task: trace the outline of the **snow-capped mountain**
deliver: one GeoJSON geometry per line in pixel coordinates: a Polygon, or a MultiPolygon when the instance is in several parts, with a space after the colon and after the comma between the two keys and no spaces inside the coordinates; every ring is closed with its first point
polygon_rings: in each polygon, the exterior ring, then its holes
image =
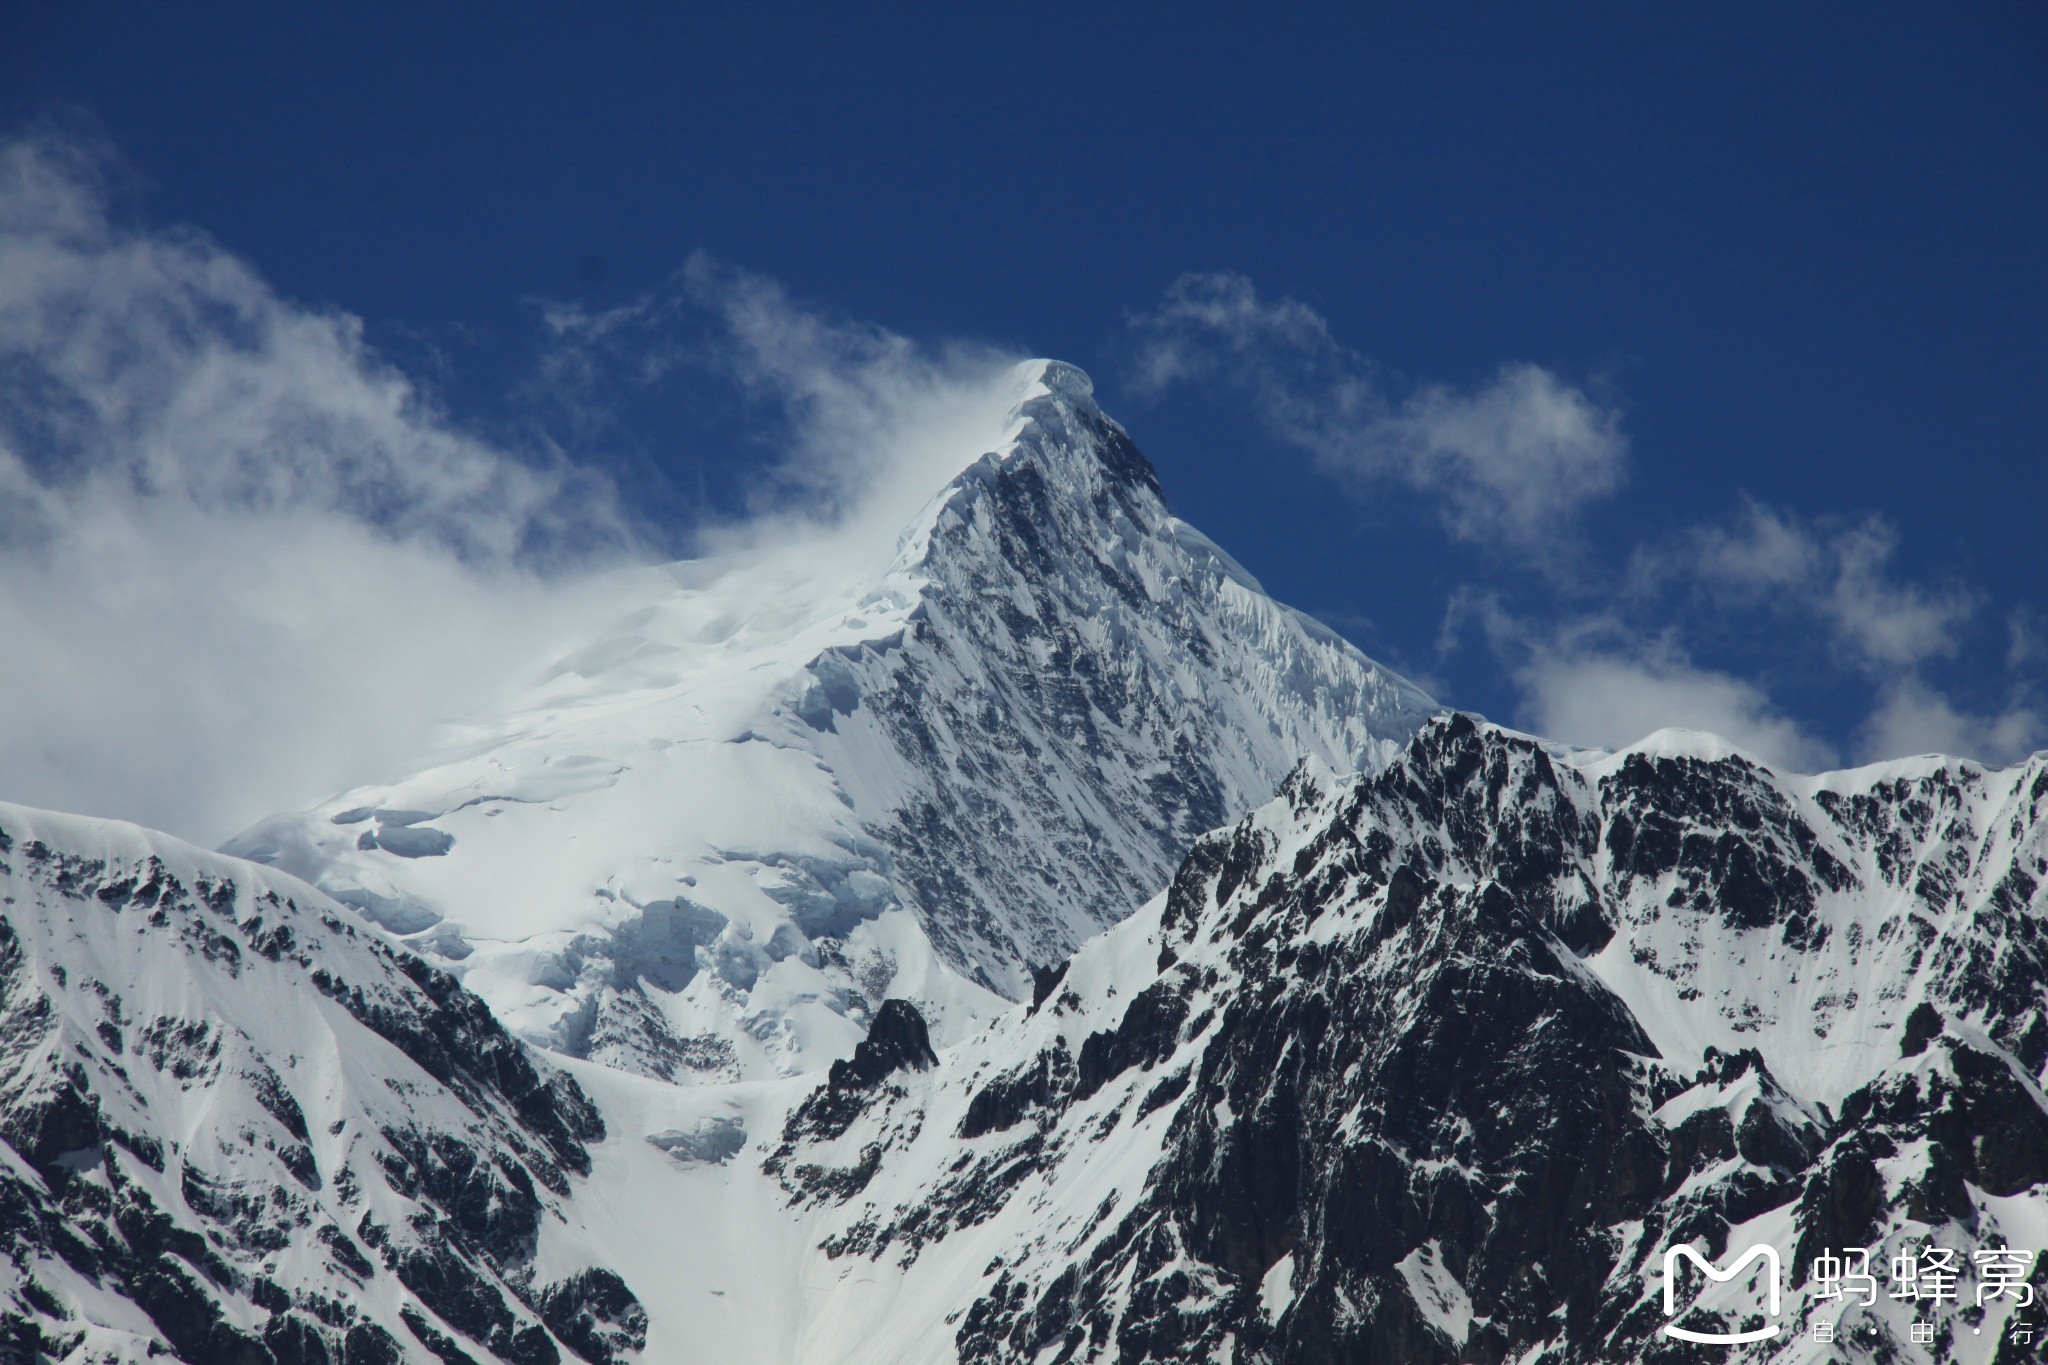
{"type": "Polygon", "coordinates": [[[908,526],[860,545],[837,533],[619,579],[613,615],[509,714],[468,726],[452,760],[251,829],[227,849],[302,875],[455,972],[521,1035],[560,1052],[675,1081],[725,1080],[812,1070],[849,1053],[884,997],[913,999],[942,1042],[954,1040],[1028,990],[1031,967],[1053,964],[1160,888],[1190,840],[1266,799],[1304,754],[1344,769],[1377,766],[1435,706],[1319,624],[1274,602],[1223,551],[1169,513],[1150,464],[1094,403],[1088,378],[1071,366],[1037,361],[1017,370],[1015,404],[908,526]]]}
{"type": "Polygon", "coordinates": [[[1566,749],[1450,713],[1286,607],[1166,508],[1151,470],[1070,367],[1038,364],[993,439],[887,544],[821,539],[618,578],[609,615],[511,712],[473,722],[421,773],[257,826],[220,855],[124,825],[0,806],[0,1359],[313,1365],[718,1361],[835,1365],[911,1362],[1711,1362],[2009,1365],[2048,1357],[2048,1314],[2010,1294],[1976,1308],[1973,1252],[2048,1250],[2048,754],[2003,771],[1932,757],[1813,777],[1777,771],[1708,736],[1667,731],[1616,754],[1566,749]],[[1666,1336],[1662,1254],[1683,1243],[1720,1262],[1753,1243],[1781,1249],[1789,1295],[1772,1318],[1751,1274],[1682,1297],[1692,1329],[1779,1331],[1732,1350],[1666,1336]],[[1825,1299],[1812,1279],[1826,1255],[1864,1247],[1877,1267],[1930,1244],[1964,1268],[1952,1299],[1825,1299]]]}
{"type": "Polygon", "coordinates": [[[169,1351],[193,1365],[375,1365],[482,1358],[536,1365],[578,1358],[601,1365],[629,1359],[644,1339],[646,1316],[621,1277],[578,1240],[563,1213],[586,1183],[605,1122],[572,1080],[540,1063],[452,978],[358,923],[350,911],[294,879],[127,825],[0,806],[0,1360],[139,1361],[169,1351]]]}
{"type": "Polygon", "coordinates": [[[888,1331],[803,1360],[1122,1361],[2013,1361],[2042,1359],[2042,1312],[2013,1292],[1974,1309],[1974,1251],[2048,1251],[2048,895],[2048,755],[2002,772],[1931,758],[1812,778],[1777,772],[1707,737],[1668,731],[1618,755],[1554,752],[1530,739],[1455,716],[1433,723],[1381,774],[1339,779],[1306,764],[1275,802],[1194,846],[1166,893],[1041,982],[1034,1002],[924,1066],[912,1048],[883,1049],[810,1095],[764,1148],[766,1173],[801,1211],[840,1285],[887,1279],[866,1297],[888,1331]],[[1787,1309],[1769,1321],[1754,1278],[1721,1286],[1682,1317],[1696,1331],[1779,1326],[1772,1338],[1731,1351],[1663,1336],[1661,1252],[1685,1242],[1712,1256],[1769,1243],[1786,1257],[1787,1309]],[[1962,1293],[1948,1302],[1819,1298],[1810,1271],[1822,1252],[1871,1247],[1880,1280],[1891,1256],[1926,1244],[1957,1252],[1962,1293]],[[1816,1352],[1810,1328],[1831,1323],[1838,1344],[1816,1352]],[[2031,1345],[2006,1329],[2031,1319],[2031,1345]]]}

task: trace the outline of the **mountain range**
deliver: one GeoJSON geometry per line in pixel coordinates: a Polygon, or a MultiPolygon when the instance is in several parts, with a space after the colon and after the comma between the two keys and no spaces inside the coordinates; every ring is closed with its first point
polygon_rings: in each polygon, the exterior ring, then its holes
{"type": "Polygon", "coordinates": [[[879,538],[833,527],[614,578],[587,638],[541,666],[517,703],[455,726],[414,772],[264,821],[212,853],[121,823],[0,807],[0,1360],[252,1362],[1003,1361],[2016,1361],[2043,1359],[2048,1316],[2014,1290],[1977,1304],[1979,1254],[2048,1243],[2048,755],[2002,770],[1935,756],[1816,776],[1782,771],[1708,735],[1665,730],[1617,753],[1563,747],[1453,711],[1291,608],[1168,508],[1155,471],[1070,365],[1021,366],[1004,441],[972,451],[909,523],[879,538]],[[1934,1246],[1965,1267],[1953,1300],[1822,1298],[1829,1255],[1864,1247],[1878,1266],[1934,1246]],[[1773,1315],[1754,1277],[1710,1282],[1667,1315],[1664,1253],[1681,1244],[1719,1262],[1754,1244],[1779,1250],[1786,1297],[1773,1315]],[[1758,1336],[1733,1349],[1671,1336],[1688,1329],[1758,1336]]]}

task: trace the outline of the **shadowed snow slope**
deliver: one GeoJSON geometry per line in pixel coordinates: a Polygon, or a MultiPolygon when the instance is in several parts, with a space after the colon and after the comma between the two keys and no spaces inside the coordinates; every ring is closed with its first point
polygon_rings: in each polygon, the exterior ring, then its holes
{"type": "Polygon", "coordinates": [[[940,1042],[952,1041],[1026,991],[1032,966],[1054,963],[1160,888],[1190,840],[1265,800],[1304,755],[1344,769],[1377,767],[1436,707],[1316,622],[1275,603],[1225,553],[1169,514],[1151,468],[1071,366],[1033,361],[988,424],[988,453],[962,449],[959,472],[908,525],[877,538],[853,524],[618,579],[616,615],[552,669],[518,711],[463,727],[448,754],[416,775],[257,825],[227,847],[317,884],[456,973],[520,1034],[551,1049],[667,1080],[703,1082],[811,1071],[849,1053],[884,997],[914,1000],[940,1042]]]}

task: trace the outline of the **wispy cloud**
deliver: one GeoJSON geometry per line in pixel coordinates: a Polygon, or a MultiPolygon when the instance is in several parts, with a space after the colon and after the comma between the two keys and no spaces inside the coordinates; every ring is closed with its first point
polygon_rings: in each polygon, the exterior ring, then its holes
{"type": "MultiPolygon", "coordinates": [[[[0,145],[0,765],[5,798],[136,819],[213,843],[258,817],[413,764],[441,720],[487,709],[585,628],[606,567],[650,555],[603,478],[565,454],[603,437],[641,397],[684,373],[716,376],[747,398],[760,458],[746,518],[705,528],[705,549],[801,546],[807,572],[845,572],[829,555],[885,556],[915,511],[979,452],[1000,445],[1017,394],[1013,352],[986,344],[927,345],[801,304],[776,282],[699,257],[647,297],[608,311],[549,304],[534,389],[562,441],[513,451],[462,426],[367,344],[357,318],[281,298],[250,266],[194,230],[125,227],[108,209],[107,160],[71,141],[27,138],[0,145]]],[[[1551,598],[1508,612],[1479,594],[1461,605],[1519,691],[1520,723],[1582,743],[1622,744],[1664,724],[1704,727],[1795,767],[1934,748],[2006,759],[2043,740],[2041,713],[2016,683],[2002,709],[1972,711],[1928,681],[1931,666],[1954,655],[1983,604],[1973,592],[1912,582],[1893,567],[1896,533],[1883,521],[1814,523],[1752,505],[1728,525],[1683,531],[1636,557],[1634,587],[1591,614],[1584,574],[1516,579],[1551,598]],[[1685,604],[1815,624],[1874,700],[1854,740],[1832,747],[1775,705],[1762,686],[1687,653],[1685,604]]],[[[1545,369],[1514,363],[1472,389],[1407,383],[1340,344],[1312,308],[1262,297],[1241,276],[1189,276],[1133,326],[1140,383],[1225,382],[1247,397],[1274,432],[1358,490],[1398,484],[1436,502],[1449,535],[1555,571],[1583,547],[1582,511],[1619,487],[1629,454],[1617,414],[1545,369]]],[[[2032,666],[2037,629],[2015,614],[2007,669],[2032,666]]]]}
{"type": "Polygon", "coordinates": [[[1775,705],[1763,688],[1738,676],[1694,663],[1670,630],[1648,635],[1612,613],[1537,622],[1514,618],[1491,596],[1467,594],[1454,598],[1445,625],[1447,641],[1455,639],[1469,623],[1478,625],[1493,655],[1508,668],[1519,692],[1515,723],[1533,732],[1569,743],[1608,749],[1624,747],[1664,727],[1708,731],[1763,759],[1799,771],[1818,771],[1838,762],[1838,752],[1775,705]]]}
{"type": "MultiPolygon", "coordinates": [[[[1468,561],[1477,579],[1511,589],[1516,616],[1493,593],[1467,587],[1450,603],[1438,657],[1454,652],[1467,626],[1480,625],[1491,656],[1515,687],[1517,722],[1564,740],[1609,747],[1669,725],[1706,729],[1796,769],[1942,748],[1994,762],[2012,761],[2048,736],[2027,688],[2015,679],[2004,707],[1973,712],[1932,681],[1932,666],[1957,658],[1984,604],[1981,595],[1958,585],[1917,582],[1895,570],[1898,529],[1879,516],[1811,521],[1747,500],[1733,520],[1675,527],[1631,549],[1608,524],[1580,515],[1622,487],[1631,453],[1619,412],[1541,366],[1511,361],[1475,387],[1409,382],[1341,342],[1319,312],[1297,299],[1264,297],[1242,274],[1183,275],[1157,306],[1130,319],[1130,381],[1142,392],[1204,384],[1240,396],[1276,438],[1309,453],[1321,470],[1362,495],[1387,486],[1406,487],[1433,504],[1451,538],[1497,552],[1468,561]],[[1834,743],[1775,703],[1763,681],[1696,658],[1687,638],[1775,631],[1789,656],[1810,654],[1816,640],[1868,706],[1834,743]],[[1618,551],[1627,567],[1602,571],[1618,551]]],[[[2008,671],[2032,654],[2029,618],[2014,617],[2008,671]]]]}
{"type": "Polygon", "coordinates": [[[1439,383],[1405,384],[1384,367],[1340,344],[1318,312],[1295,299],[1266,300],[1243,275],[1225,272],[1182,276],[1159,306],[1134,318],[1133,382],[1152,392],[1190,381],[1222,383],[1246,394],[1277,437],[1308,452],[1324,470],[1362,494],[1387,483],[1406,486],[1435,500],[1448,531],[1462,541],[1508,549],[1526,560],[1555,567],[1573,544],[1576,513],[1619,488],[1626,474],[1628,449],[1619,414],[1543,367],[1523,362],[1506,363],[1487,381],[1466,389],[1439,383]]]}
{"type": "Polygon", "coordinates": [[[249,267],[193,231],[131,232],[111,223],[83,153],[70,144],[26,139],[0,148],[0,227],[7,245],[0,272],[0,361],[9,377],[0,404],[15,514],[28,521],[63,504],[74,490],[122,487],[150,497],[245,511],[316,508],[372,525],[392,539],[434,543],[476,563],[541,562],[621,534],[603,484],[566,465],[517,460],[455,429],[407,380],[365,347],[358,318],[282,301],[249,267]]]}
{"type": "Polygon", "coordinates": [[[1907,674],[1887,683],[1881,690],[1878,703],[1858,735],[1859,754],[1868,761],[1924,753],[1973,755],[1991,763],[2015,763],[2048,743],[2048,717],[2018,694],[1999,711],[1986,713],[1967,710],[1916,675],[1907,674]]]}
{"type": "Polygon", "coordinates": [[[724,322],[726,339],[717,357],[774,420],[765,437],[777,449],[771,479],[755,500],[756,515],[797,514],[863,522],[885,537],[893,537],[928,499],[977,456],[1002,445],[1019,392],[1014,370],[1025,355],[989,344],[960,340],[927,347],[877,325],[840,318],[797,304],[778,282],[698,255],[688,263],[682,277],[692,299],[724,322]]]}
{"type": "Polygon", "coordinates": [[[1816,526],[1750,500],[1733,526],[1695,529],[1685,550],[1667,559],[1667,566],[1709,587],[1811,614],[1827,626],[1839,647],[1859,666],[1879,670],[1909,667],[1957,652],[1960,634],[1979,608],[1975,595],[1958,586],[1935,587],[1899,579],[1890,566],[1899,541],[1895,526],[1875,515],[1847,525],[1816,526]]]}
{"type": "Polygon", "coordinates": [[[761,457],[743,523],[704,527],[709,545],[840,530],[887,548],[920,506],[979,454],[1000,446],[1018,391],[1013,371],[1022,353],[968,340],[927,346],[876,324],[840,317],[796,301],[779,282],[697,253],[672,279],[638,299],[606,311],[556,304],[545,312],[549,341],[543,372],[589,410],[607,411],[623,391],[655,384],[679,370],[720,375],[750,400],[761,457]]]}
{"type": "Polygon", "coordinates": [[[567,617],[584,574],[634,549],[603,480],[559,460],[516,457],[461,430],[365,345],[357,318],[283,300],[247,265],[193,230],[132,230],[109,216],[103,158],[74,142],[45,136],[0,144],[0,641],[0,763],[10,799],[138,819],[210,843],[269,811],[321,796],[417,749],[436,720],[492,694],[567,617]]]}
{"type": "Polygon", "coordinates": [[[1662,643],[1624,653],[1542,650],[1519,671],[1526,725],[1539,734],[1597,747],[1615,749],[1668,726],[1711,732],[1764,759],[1794,771],[1820,771],[1837,763],[1837,752],[1778,709],[1760,687],[1731,674],[1697,666],[1673,645],[1662,643]]]}
{"type": "Polygon", "coordinates": [[[1903,577],[1893,567],[1900,534],[1888,520],[1878,516],[1815,523],[1749,500],[1732,526],[1696,528],[1652,573],[1692,581],[1713,595],[1792,624],[1794,630],[1820,626],[1842,663],[1870,680],[1875,690],[1870,712],[1857,731],[1851,752],[1865,762],[1926,752],[1967,754],[1994,763],[2016,762],[2048,739],[2048,726],[2019,679],[2028,661],[2024,615],[2013,616],[2005,666],[2010,677],[2006,705],[1989,712],[1971,710],[1942,691],[1926,676],[1929,665],[1958,656],[1983,607],[1982,596],[1959,584],[1926,584],[1903,577]]]}
{"type": "Polygon", "coordinates": [[[1927,665],[1957,655],[1979,609],[1978,596],[1956,585],[1934,586],[1905,579],[1892,566],[1898,534],[1878,517],[1818,525],[1749,500],[1730,524],[1695,526],[1672,538],[1670,548],[1636,547],[1627,579],[1593,612],[1554,598],[1527,603],[1517,618],[1495,596],[1467,589],[1452,599],[1439,637],[1439,654],[1454,652],[1473,625],[1517,686],[1516,723],[1558,739],[1602,747],[1624,745],[1667,725],[1712,731],[1761,756],[1801,771],[1938,751],[1995,763],[2017,762],[2048,739],[2048,724],[2016,672],[2028,655],[2025,616],[2014,617],[2007,704],[1990,711],[1971,710],[1928,679],[1927,665]],[[1820,645],[1850,686],[1867,696],[1867,712],[1838,745],[1822,738],[1775,703],[1762,682],[1696,662],[1682,642],[1688,625],[1723,634],[1739,625],[1750,636],[1776,638],[1788,658],[1820,645]]]}

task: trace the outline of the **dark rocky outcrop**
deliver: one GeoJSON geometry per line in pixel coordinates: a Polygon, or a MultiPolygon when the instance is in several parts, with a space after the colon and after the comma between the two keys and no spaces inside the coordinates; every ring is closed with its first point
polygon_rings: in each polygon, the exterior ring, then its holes
{"type": "MultiPolygon", "coordinates": [[[[1782,1218],[1795,1322],[1820,1250],[1895,1245],[1934,1225],[1949,1246],[1998,1245],[1992,1199],[2048,1193],[2048,1112],[2022,1045],[2048,997],[2040,906],[2006,873],[1967,880],[1951,850],[1985,840],[1966,810],[1973,777],[1917,779],[1880,800],[1800,793],[1742,757],[1633,754],[1584,775],[1529,739],[1453,716],[1429,726],[1385,773],[1335,784],[1304,769],[1273,806],[1195,845],[1171,881],[1147,951],[1113,950],[1157,971],[1101,986],[1102,968],[1041,974],[1032,1002],[992,1034],[993,1067],[966,1048],[931,1088],[826,1086],[804,1105],[771,1164],[799,1200],[844,1211],[822,1245],[830,1255],[915,1260],[958,1230],[1002,1218],[1015,1236],[954,1320],[960,1360],[1339,1362],[1701,1362],[1701,1349],[1661,1336],[1660,1253],[1679,1242],[1722,1256],[1736,1227],[1782,1218]],[[1670,1057],[1612,987],[1612,975],[1664,1002],[1670,1016],[1726,1042],[1670,1057]],[[1840,1030],[1871,1074],[1847,1096],[1812,1096],[1807,1061],[1840,1030]],[[1153,1152],[1142,1184],[1063,1212],[1058,1190],[1110,1179],[1130,1150],[1153,1152]],[[1941,942],[1888,915],[1893,891],[1941,897],[1952,928],[1941,942]],[[941,1114],[958,1149],[942,1172],[909,1168],[907,1138],[941,1114]],[[1777,979],[1810,980],[1814,1011],[1774,1014],[1777,979]]],[[[2004,817],[2005,858],[2048,860],[2043,797],[2004,817]]],[[[1896,1323],[1852,1317],[1869,1360],[1910,1360],[1896,1323]]],[[[1795,1331],[1740,1358],[1775,1360],[1798,1341],[1795,1331]]]]}
{"type": "Polygon", "coordinates": [[[896,1071],[927,1069],[938,1064],[923,1017],[908,1000],[889,999],[880,1006],[866,1036],[857,1045],[853,1057],[836,1061],[830,1069],[828,1084],[833,1091],[871,1088],[896,1071]]]}

